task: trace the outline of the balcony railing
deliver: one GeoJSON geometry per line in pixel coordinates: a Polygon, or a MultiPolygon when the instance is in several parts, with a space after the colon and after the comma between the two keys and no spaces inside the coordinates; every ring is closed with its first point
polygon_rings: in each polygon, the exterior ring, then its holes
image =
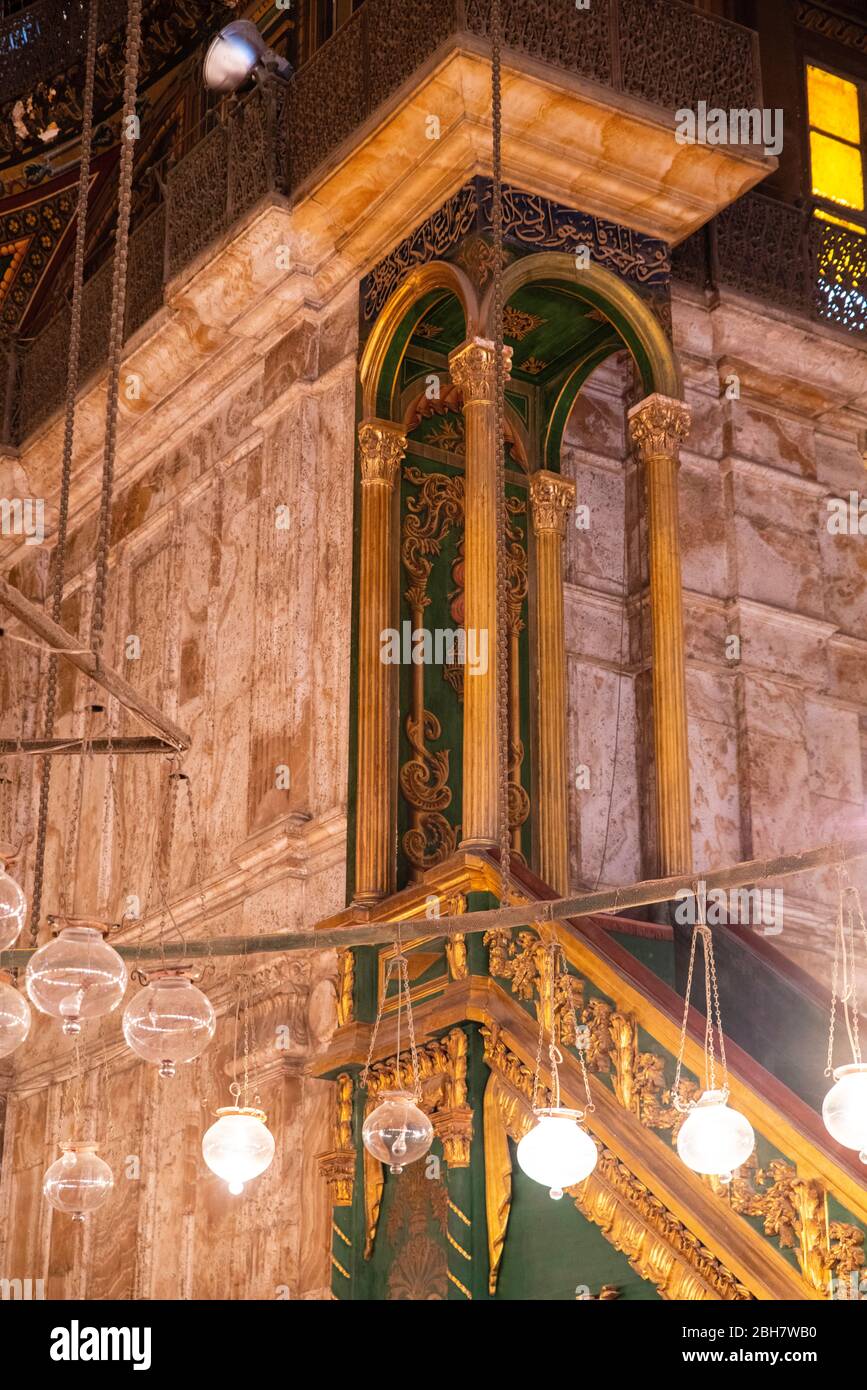
{"type": "Polygon", "coordinates": [[[729,287],[789,311],[859,334],[867,333],[867,235],[815,217],[810,210],[797,208],[753,190],[721,213],[709,225],[677,247],[673,255],[673,276],[703,289],[729,287]]]}
{"type": "MultiPolygon", "coordinates": [[[[162,305],[164,281],[175,278],[269,192],[294,197],[351,139],[353,132],[434,56],[462,44],[486,44],[491,0],[367,0],[282,90],[257,91],[231,109],[223,124],[216,124],[165,177],[165,204],[133,233],[129,259],[131,278],[126,326],[127,337],[162,305]]],[[[704,102],[724,108],[761,106],[757,40],[751,30],[701,14],[678,0],[594,0],[589,10],[578,9],[573,0],[502,0],[505,47],[510,53],[530,57],[671,113],[704,102]]],[[[70,326],[66,309],[27,345],[11,345],[3,428],[5,443],[21,442],[60,406],[65,389],[62,370],[70,326]]],[[[85,292],[81,380],[102,365],[106,348],[110,266],[103,266],[88,282],[85,292]]],[[[14,24],[47,8],[38,5],[6,22],[8,43],[14,24]]],[[[61,0],[77,24],[84,10],[80,0],[61,0]]],[[[4,28],[0,25],[0,81],[2,77],[4,28]]]]}

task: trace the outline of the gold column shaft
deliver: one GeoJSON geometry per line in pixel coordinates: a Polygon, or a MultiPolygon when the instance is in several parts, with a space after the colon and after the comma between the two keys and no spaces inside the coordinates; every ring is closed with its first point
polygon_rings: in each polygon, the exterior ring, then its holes
{"type": "Polygon", "coordinates": [[[394,733],[394,669],[382,660],[382,632],[395,625],[392,620],[392,520],[394,483],[408,442],[401,426],[388,421],[368,420],[361,423],[358,432],[361,472],[361,519],[359,601],[358,757],[356,810],[355,901],[361,904],[375,903],[389,892],[393,812],[391,790],[394,733]]]}
{"type": "MultiPolygon", "coordinates": [[[[475,337],[456,348],[448,357],[452,380],[463,392],[465,425],[465,625],[469,650],[471,633],[476,635],[476,651],[484,633],[487,641],[487,670],[473,670],[467,665],[464,683],[462,846],[489,846],[498,844],[498,764],[496,523],[497,466],[494,405],[495,392],[494,343],[475,337]]],[[[504,357],[507,376],[512,352],[506,347],[504,357]]]]}
{"type": "Polygon", "coordinates": [[[650,589],[652,621],[652,685],[656,789],[658,874],[663,877],[692,870],[692,854],[689,761],[684,653],[684,640],[677,481],[680,443],[689,430],[690,414],[684,403],[655,393],[633,407],[628,413],[629,433],[645,470],[648,516],[650,589]]]}
{"type": "Polygon", "coordinates": [[[561,895],[569,891],[568,853],[566,655],[563,586],[563,550],[567,517],[574,507],[576,491],[573,481],[543,469],[531,477],[530,490],[536,566],[536,712],[537,792],[536,823],[538,835],[537,863],[540,876],[561,895]]]}

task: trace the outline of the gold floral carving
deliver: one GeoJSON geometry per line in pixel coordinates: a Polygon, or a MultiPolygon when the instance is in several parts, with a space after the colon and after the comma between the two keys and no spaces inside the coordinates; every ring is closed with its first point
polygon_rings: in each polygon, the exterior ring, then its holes
{"type": "Polygon", "coordinates": [[[660,456],[677,459],[681,442],[689,431],[691,417],[688,407],[681,401],[654,393],[629,411],[628,420],[630,440],[644,463],[660,456]]]}
{"type": "MultiPolygon", "coordinates": [[[[468,975],[468,960],[466,938],[463,933],[457,933],[445,938],[445,949],[450,978],[454,980],[466,979],[468,975]]],[[[466,914],[467,900],[463,894],[458,894],[441,902],[441,915],[454,916],[466,914]]]]}
{"type": "Polygon", "coordinates": [[[531,475],[530,486],[532,520],[535,533],[554,532],[561,538],[565,538],[567,517],[575,506],[576,486],[573,481],[547,470],[541,470],[531,475]]]}
{"type": "Polygon", "coordinates": [[[354,1016],[354,994],[355,962],[354,951],[350,948],[338,949],[337,994],[337,1023],[340,1028],[351,1022],[354,1016]]]}
{"type": "Polygon", "coordinates": [[[329,1152],[318,1156],[317,1160],[320,1171],[328,1184],[332,1206],[347,1207],[352,1206],[356,1155],[352,1143],[353,1079],[348,1073],[342,1073],[335,1080],[335,1111],[333,1127],[334,1149],[329,1152]]]}
{"type": "MultiPolygon", "coordinates": [[[[498,929],[484,934],[483,940],[489,951],[489,969],[491,974],[508,980],[513,994],[520,999],[536,1001],[536,1009],[542,1008],[544,1027],[549,1030],[551,953],[535,932],[519,931],[515,937],[509,930],[498,929]]],[[[563,971],[558,971],[554,987],[554,1005],[558,1040],[565,1045],[574,1045],[576,1041],[575,1015],[570,1006],[569,989],[575,1009],[580,1006],[583,996],[583,982],[580,977],[570,976],[568,982],[563,971]]]]}

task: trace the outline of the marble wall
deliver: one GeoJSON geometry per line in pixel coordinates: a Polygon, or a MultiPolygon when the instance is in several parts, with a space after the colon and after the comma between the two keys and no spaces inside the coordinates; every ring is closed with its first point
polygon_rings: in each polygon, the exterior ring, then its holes
{"type": "MultiPolygon", "coordinates": [[[[157,848],[168,824],[168,761],[160,756],[118,759],[114,795],[106,785],[106,759],[87,762],[77,837],[71,827],[79,758],[54,760],[44,908],[119,919],[134,898],[148,926],[126,925],[116,939],[127,944],[157,939],[304,929],[344,906],[357,299],[353,296],[291,317],[241,371],[225,376],[218,351],[206,365],[213,387],[202,408],[203,381],[180,382],[164,438],[136,458],[132,441],[120,459],[113,511],[106,658],[193,736],[186,762],[200,846],[201,884],[182,784],[171,867],[157,848]],[[174,920],[160,921],[157,865],[162,865],[174,920]]],[[[3,1068],[5,1138],[0,1179],[0,1278],[44,1279],[47,1297],[235,1299],[327,1298],[330,1207],[314,1156],[331,1146],[332,1087],[306,1074],[335,1024],[335,959],[333,953],[252,957],[243,971],[249,1008],[250,1076],[277,1142],[276,1160],[243,1197],[233,1198],[202,1162],[201,1139],[236,1072],[233,1043],[238,987],[229,976],[238,961],[207,960],[202,985],[218,1008],[218,1032],[205,1057],[167,1081],[133,1058],[122,1042],[119,1013],[87,1030],[79,1060],[53,1021],[37,1015],[29,1041],[3,1068]],[[82,1126],[112,1164],[116,1187],[105,1209],[81,1227],[52,1212],[41,1198],[42,1175],[73,1126],[73,1094],[82,1075],[82,1126]]],[[[73,516],[63,621],[70,630],[86,633],[93,585],[94,508],[84,503],[73,516]]],[[[14,645],[2,668],[4,711],[23,710],[28,733],[41,726],[38,672],[33,650],[14,645]]],[[[65,670],[60,686],[57,733],[82,733],[91,691],[65,670]]],[[[21,556],[11,576],[32,598],[44,599],[51,578],[47,549],[34,547],[21,556]]],[[[18,834],[32,831],[31,764],[14,785],[18,834]]],[[[143,732],[134,718],[110,705],[111,728],[119,735],[143,732]]]]}
{"type": "MultiPolygon", "coordinates": [[[[850,338],[725,295],[714,305],[683,288],[674,295],[674,337],[693,420],[683,451],[679,485],[695,869],[827,843],[865,830],[864,748],[867,731],[867,537],[829,531],[830,499],[867,496],[864,444],[867,415],[867,356],[850,338]]],[[[589,768],[590,788],[571,793],[572,872],[576,884],[625,882],[652,870],[652,749],[648,742],[646,661],[650,618],[642,597],[646,583],[642,501],[624,439],[624,413],[636,394],[629,365],[614,361],[594,373],[576,405],[563,444],[563,468],[577,480],[578,500],[590,506],[590,529],[567,534],[566,624],[569,655],[570,766],[589,768]],[[623,528],[629,545],[624,572],[623,528]]],[[[774,943],[818,977],[828,978],[836,876],[833,871],[790,878],[784,885],[784,920],[774,943]]]]}

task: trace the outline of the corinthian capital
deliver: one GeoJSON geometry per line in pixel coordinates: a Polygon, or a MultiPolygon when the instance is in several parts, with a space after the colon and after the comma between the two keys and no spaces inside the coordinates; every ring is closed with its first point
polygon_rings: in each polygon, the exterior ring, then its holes
{"type": "MultiPolygon", "coordinates": [[[[491,340],[474,338],[460,345],[449,356],[449,364],[452,381],[462,390],[465,405],[471,403],[491,404],[494,400],[495,382],[494,360],[495,346],[491,340]]],[[[511,368],[512,348],[503,346],[504,373],[507,379],[511,368]]]]}
{"type": "Polygon", "coordinates": [[[530,483],[531,508],[534,531],[537,535],[544,532],[554,532],[561,537],[565,536],[567,514],[575,507],[576,487],[573,481],[549,470],[540,470],[531,476],[530,483]]]}
{"type": "Polygon", "coordinates": [[[677,461],[681,442],[689,431],[691,417],[689,408],[681,401],[654,392],[628,411],[629,436],[634,447],[645,464],[655,457],[663,456],[677,461]]]}
{"type": "Polygon", "coordinates": [[[361,465],[362,485],[383,484],[389,488],[393,486],[397,471],[407,447],[407,437],[401,425],[391,422],[379,420],[365,420],[359,425],[358,434],[361,465]]]}

